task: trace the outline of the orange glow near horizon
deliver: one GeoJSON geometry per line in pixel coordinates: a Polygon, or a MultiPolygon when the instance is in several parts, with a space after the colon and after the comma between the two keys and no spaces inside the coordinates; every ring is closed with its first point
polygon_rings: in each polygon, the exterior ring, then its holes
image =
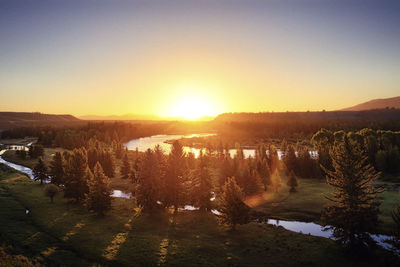
{"type": "Polygon", "coordinates": [[[215,110],[210,103],[205,100],[198,97],[186,97],[173,104],[173,107],[171,107],[171,112],[167,115],[171,117],[181,118],[189,120],[197,120],[203,117],[208,116],[214,116],[218,115],[215,110]]]}

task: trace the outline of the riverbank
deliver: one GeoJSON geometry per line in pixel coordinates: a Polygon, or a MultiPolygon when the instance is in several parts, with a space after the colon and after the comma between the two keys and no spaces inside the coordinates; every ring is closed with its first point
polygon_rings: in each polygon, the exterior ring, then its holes
{"type": "MultiPolygon", "coordinates": [[[[215,215],[193,211],[181,211],[175,216],[168,211],[150,216],[140,215],[131,199],[114,199],[111,211],[102,218],[97,217],[80,206],[68,203],[61,195],[55,198],[55,203],[51,204],[48,198],[43,195],[43,186],[17,173],[7,173],[0,171],[0,182],[1,193],[0,202],[0,229],[2,234],[15,243],[26,248],[33,255],[40,258],[45,262],[72,262],[80,259],[83,266],[93,261],[101,264],[124,266],[133,264],[140,265],[165,265],[192,266],[196,265],[219,266],[229,265],[250,266],[299,266],[303,265],[328,266],[354,266],[355,263],[345,257],[342,249],[329,239],[294,233],[279,227],[264,224],[252,223],[238,227],[237,231],[232,233],[218,224],[215,215]],[[26,208],[30,211],[28,215],[24,214],[26,208]]],[[[365,261],[362,265],[387,265],[389,259],[393,260],[388,252],[378,249],[376,261],[365,261]]]]}

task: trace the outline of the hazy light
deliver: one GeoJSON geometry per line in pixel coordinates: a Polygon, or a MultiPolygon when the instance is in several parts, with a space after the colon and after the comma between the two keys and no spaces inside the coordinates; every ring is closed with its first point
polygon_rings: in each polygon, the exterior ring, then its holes
{"type": "Polygon", "coordinates": [[[196,120],[206,116],[216,116],[217,112],[215,108],[206,100],[199,97],[192,96],[188,96],[179,100],[175,103],[173,105],[170,112],[168,112],[168,116],[173,117],[181,118],[189,120],[196,120]]]}

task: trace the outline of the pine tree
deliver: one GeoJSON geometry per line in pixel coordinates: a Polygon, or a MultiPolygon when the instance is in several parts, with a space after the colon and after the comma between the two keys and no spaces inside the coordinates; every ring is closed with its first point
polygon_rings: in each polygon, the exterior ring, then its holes
{"type": "Polygon", "coordinates": [[[286,139],[284,138],[282,141],[280,148],[280,150],[283,156],[285,153],[286,153],[288,144],[287,143],[286,139]]]}
{"type": "Polygon", "coordinates": [[[351,146],[346,134],[341,141],[336,142],[330,153],[332,160],[333,171],[329,170],[325,167],[321,166],[326,173],[327,183],[334,188],[331,196],[326,198],[335,203],[325,209],[322,218],[329,229],[333,229],[333,235],[341,244],[347,244],[352,248],[357,245],[361,245],[368,241],[372,241],[368,233],[374,230],[378,224],[379,203],[376,200],[377,194],[383,191],[379,188],[375,188],[372,183],[380,176],[368,162],[368,157],[357,147],[351,146]]]}
{"type": "Polygon", "coordinates": [[[87,159],[86,150],[83,148],[79,149],[74,149],[72,153],[69,157],[68,163],[66,165],[66,172],[65,187],[64,196],[69,198],[73,198],[77,201],[83,199],[88,190],[86,177],[87,159]]]}
{"type": "Polygon", "coordinates": [[[297,179],[295,174],[292,170],[289,175],[289,178],[287,184],[290,188],[290,192],[295,192],[297,191],[296,188],[298,185],[297,179]]]}
{"type": "Polygon", "coordinates": [[[96,163],[93,174],[89,168],[87,168],[87,172],[88,192],[86,195],[85,203],[88,209],[95,212],[100,216],[103,216],[105,212],[111,208],[111,204],[112,196],[111,198],[112,191],[109,184],[109,179],[104,173],[100,163],[96,163]]]}
{"type": "Polygon", "coordinates": [[[97,162],[100,161],[99,157],[99,153],[98,149],[94,146],[93,146],[89,148],[87,152],[88,161],[88,165],[91,170],[94,170],[94,167],[97,162]]]}
{"type": "Polygon", "coordinates": [[[238,186],[234,177],[228,178],[226,182],[222,188],[222,192],[219,201],[219,205],[218,210],[221,214],[220,218],[221,218],[222,223],[228,224],[234,231],[237,224],[243,224],[248,223],[249,219],[249,213],[250,209],[243,201],[244,195],[240,187],[238,186]]]}
{"type": "Polygon", "coordinates": [[[33,170],[34,180],[39,181],[40,181],[41,186],[46,179],[47,179],[47,174],[46,176],[47,170],[47,168],[42,158],[40,157],[38,160],[38,161],[33,170]]]}
{"type": "Polygon", "coordinates": [[[59,187],[54,184],[49,184],[45,186],[44,192],[45,196],[49,197],[52,204],[54,201],[54,197],[58,194],[60,190],[59,187]]]}
{"type": "Polygon", "coordinates": [[[283,160],[289,172],[292,171],[296,172],[297,170],[298,162],[297,164],[297,159],[293,145],[288,145],[283,160]]]}
{"type": "Polygon", "coordinates": [[[262,190],[263,189],[263,185],[261,181],[261,179],[258,173],[254,170],[249,169],[249,171],[247,174],[247,180],[244,189],[245,194],[248,196],[259,194],[262,190]]]}
{"type": "Polygon", "coordinates": [[[113,156],[111,151],[105,150],[107,151],[103,151],[102,156],[100,162],[104,171],[105,175],[109,177],[109,178],[113,178],[115,175],[115,164],[113,156]]]}
{"type": "Polygon", "coordinates": [[[123,157],[122,164],[120,170],[120,174],[121,172],[122,179],[128,179],[131,173],[131,169],[127,153],[125,153],[123,157]]]}
{"type": "Polygon", "coordinates": [[[183,203],[185,195],[185,189],[183,185],[185,180],[185,154],[181,145],[177,140],[172,145],[171,153],[169,154],[167,167],[165,179],[164,204],[167,206],[174,206],[176,211],[183,203]]]}
{"type": "Polygon", "coordinates": [[[49,174],[51,179],[51,183],[55,184],[56,185],[60,185],[64,183],[65,176],[64,161],[62,154],[60,152],[56,152],[55,155],[54,155],[49,167],[50,168],[50,172],[49,174]]]}
{"type": "Polygon", "coordinates": [[[212,196],[211,192],[212,186],[211,179],[211,175],[207,167],[201,166],[199,166],[195,171],[193,175],[194,175],[193,184],[192,182],[193,193],[192,197],[194,198],[195,202],[194,204],[199,207],[200,210],[211,210],[211,203],[210,199],[212,196]]]}
{"type": "Polygon", "coordinates": [[[264,191],[267,191],[268,186],[270,186],[272,182],[271,181],[271,175],[267,159],[262,159],[264,160],[259,159],[257,162],[257,172],[261,179],[261,181],[264,187],[264,191]]]}
{"type": "Polygon", "coordinates": [[[279,159],[277,151],[275,146],[274,145],[270,145],[269,148],[268,161],[269,159],[269,167],[272,175],[273,174],[278,170],[279,159]]]}
{"type": "Polygon", "coordinates": [[[137,180],[137,184],[134,192],[138,205],[142,206],[145,212],[150,212],[154,210],[157,206],[157,202],[160,198],[160,170],[159,165],[157,159],[152,150],[148,149],[145,153],[144,158],[139,168],[137,180]]]}

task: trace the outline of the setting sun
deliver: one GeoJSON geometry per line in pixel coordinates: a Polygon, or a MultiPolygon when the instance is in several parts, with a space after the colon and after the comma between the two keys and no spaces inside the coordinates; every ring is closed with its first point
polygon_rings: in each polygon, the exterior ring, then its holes
{"type": "Polygon", "coordinates": [[[189,120],[197,120],[207,116],[213,116],[217,115],[217,111],[215,109],[211,104],[211,103],[199,97],[189,96],[191,97],[186,97],[181,99],[177,102],[171,107],[170,117],[182,118],[189,120]]]}

